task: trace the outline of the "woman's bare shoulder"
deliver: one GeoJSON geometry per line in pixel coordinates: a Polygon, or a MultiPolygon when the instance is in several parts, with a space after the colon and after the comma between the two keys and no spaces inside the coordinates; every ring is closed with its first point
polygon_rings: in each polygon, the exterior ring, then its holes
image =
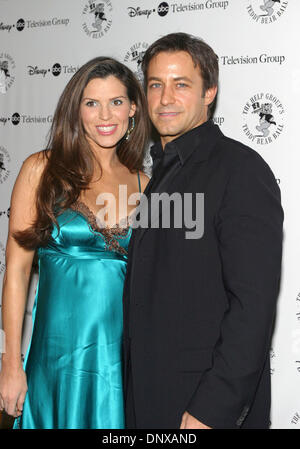
{"type": "Polygon", "coordinates": [[[20,177],[26,177],[28,181],[29,180],[31,179],[37,181],[35,180],[39,179],[46,165],[48,159],[47,158],[47,150],[42,150],[28,156],[23,162],[20,172],[20,177]]]}
{"type": "Polygon", "coordinates": [[[43,150],[30,154],[23,162],[23,166],[28,169],[40,170],[44,168],[47,162],[47,156],[50,152],[47,150],[43,150]]]}
{"type": "Polygon", "coordinates": [[[14,185],[11,197],[10,224],[10,232],[17,230],[22,230],[31,226],[36,216],[36,194],[39,184],[47,159],[44,151],[40,151],[30,155],[24,160],[14,185]]]}

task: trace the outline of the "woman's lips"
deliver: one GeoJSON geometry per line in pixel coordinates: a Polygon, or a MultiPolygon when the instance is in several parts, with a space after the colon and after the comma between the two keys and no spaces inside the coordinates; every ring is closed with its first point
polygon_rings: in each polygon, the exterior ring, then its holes
{"type": "Polygon", "coordinates": [[[100,135],[106,135],[104,136],[111,135],[116,131],[117,127],[117,125],[112,125],[108,124],[110,125],[106,125],[96,126],[96,128],[97,130],[100,135]]]}

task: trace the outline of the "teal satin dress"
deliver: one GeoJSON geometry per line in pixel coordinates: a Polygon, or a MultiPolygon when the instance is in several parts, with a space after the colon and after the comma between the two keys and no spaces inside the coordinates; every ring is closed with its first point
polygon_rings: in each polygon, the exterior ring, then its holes
{"type": "Polygon", "coordinates": [[[33,330],[31,340],[24,361],[28,387],[21,418],[15,421],[14,428],[36,429],[124,429],[123,387],[122,382],[122,332],[123,318],[122,295],[127,263],[127,250],[132,232],[131,227],[113,229],[104,233],[99,231],[95,217],[83,203],[77,202],[73,208],[66,211],[58,217],[59,233],[56,227],[52,233],[52,238],[47,247],[38,249],[39,269],[39,278],[33,311],[33,330]]]}

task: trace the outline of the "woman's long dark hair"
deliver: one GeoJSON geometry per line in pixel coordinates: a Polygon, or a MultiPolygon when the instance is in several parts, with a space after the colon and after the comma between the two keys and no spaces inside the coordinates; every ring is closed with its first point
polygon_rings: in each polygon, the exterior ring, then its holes
{"type": "Polygon", "coordinates": [[[97,78],[104,79],[111,75],[115,76],[126,87],[129,100],[136,104],[135,121],[135,126],[128,141],[123,138],[119,143],[116,150],[119,160],[132,172],[143,169],[144,152],[149,132],[149,124],[145,97],[142,88],[132,72],[123,64],[109,57],[97,57],[83,65],[74,75],[65,88],[59,100],[53,119],[47,149],[43,153],[46,159],[45,167],[36,192],[36,209],[37,213],[35,221],[27,230],[14,232],[14,237],[21,246],[27,249],[34,249],[40,246],[45,246],[50,238],[54,223],[58,226],[56,216],[71,206],[78,198],[81,191],[87,189],[93,176],[96,162],[94,155],[87,141],[80,115],[80,106],[84,89],[91,80],[97,78]]]}

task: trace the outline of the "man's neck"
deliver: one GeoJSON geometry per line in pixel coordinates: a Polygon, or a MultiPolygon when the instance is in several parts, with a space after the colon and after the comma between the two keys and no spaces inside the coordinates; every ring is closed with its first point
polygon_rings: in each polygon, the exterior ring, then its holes
{"type": "Polygon", "coordinates": [[[185,132],[184,133],[173,136],[161,136],[160,138],[163,151],[164,149],[166,144],[171,142],[184,135],[188,133],[192,130],[200,126],[208,121],[209,119],[207,118],[206,120],[201,123],[200,123],[195,126],[191,128],[185,132]]]}

